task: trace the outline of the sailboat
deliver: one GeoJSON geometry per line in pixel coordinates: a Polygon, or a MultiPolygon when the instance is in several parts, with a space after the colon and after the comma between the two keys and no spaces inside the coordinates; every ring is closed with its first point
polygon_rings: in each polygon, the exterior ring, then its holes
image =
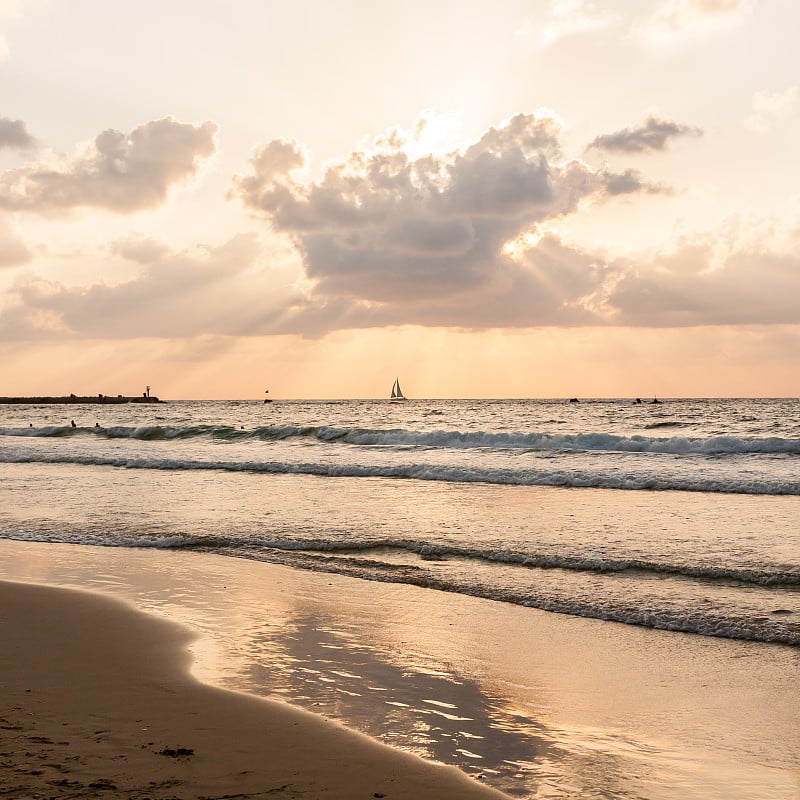
{"type": "Polygon", "coordinates": [[[404,400],[406,399],[402,392],[399,384],[399,380],[396,378],[391,390],[391,400],[404,400]]]}

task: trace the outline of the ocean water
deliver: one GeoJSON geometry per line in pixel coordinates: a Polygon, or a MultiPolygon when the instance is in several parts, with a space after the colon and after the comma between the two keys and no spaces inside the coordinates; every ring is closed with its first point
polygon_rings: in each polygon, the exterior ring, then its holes
{"type": "Polygon", "coordinates": [[[212,553],[385,582],[410,584],[564,614],[701,635],[800,646],[800,401],[783,399],[675,400],[661,402],[532,400],[189,402],[112,406],[0,406],[0,538],[132,548],[161,548],[212,553]]]}
{"type": "Polygon", "coordinates": [[[347,724],[385,742],[458,767],[515,797],[641,800],[735,800],[800,798],[799,708],[796,698],[800,624],[800,401],[748,400],[581,401],[498,401],[172,402],[158,405],[0,406],[0,540],[0,576],[105,591],[189,624],[199,632],[195,668],[213,683],[294,703],[347,724]]]}

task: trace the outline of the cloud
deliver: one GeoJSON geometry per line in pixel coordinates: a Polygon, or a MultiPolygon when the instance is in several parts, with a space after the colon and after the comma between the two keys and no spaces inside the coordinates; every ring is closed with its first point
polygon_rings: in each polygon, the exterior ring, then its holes
{"type": "Polygon", "coordinates": [[[83,207],[93,207],[121,213],[128,213],[157,207],[165,202],[171,188],[195,176],[203,164],[215,151],[216,124],[210,122],[194,125],[178,122],[172,117],[141,124],[128,134],[110,129],[102,132],[84,152],[63,164],[52,166],[41,164],[8,171],[0,175],[0,208],[48,214],[83,207]]]}
{"type": "Polygon", "coordinates": [[[550,115],[519,115],[488,130],[470,145],[448,154],[408,157],[402,137],[385,137],[329,164],[320,177],[308,178],[308,156],[298,143],[276,140],[257,148],[247,174],[233,180],[231,196],[239,199],[273,231],[269,251],[260,236],[240,235],[219,246],[175,253],[157,241],[133,234],[108,246],[111,253],[141,265],[137,277],[115,285],[67,286],[25,274],[17,276],[8,304],[0,314],[0,339],[167,337],[194,338],[298,334],[317,337],[335,330],[410,325],[474,329],[547,327],[686,327],[699,325],[800,324],[800,261],[796,246],[800,231],[779,240],[773,231],[745,238],[734,224],[725,235],[702,235],[678,241],[671,251],[619,258],[562,240],[554,231],[562,216],[582,211],[584,204],[608,201],[615,196],[664,192],[634,170],[611,171],[562,156],[559,120],[550,115]]]}
{"type": "Polygon", "coordinates": [[[678,327],[707,325],[778,324],[800,324],[800,259],[795,252],[785,252],[757,246],[732,251],[718,267],[714,267],[712,241],[704,243],[688,243],[667,256],[659,255],[622,271],[607,301],[613,323],[625,326],[678,327]]]}
{"type": "Polygon", "coordinates": [[[659,5],[650,17],[636,21],[633,27],[633,32],[651,41],[666,42],[688,36],[701,35],[740,25],[756,8],[758,0],[670,0],[659,5]]]}
{"type": "MultiPolygon", "coordinates": [[[[591,0],[552,0],[550,7],[550,18],[540,31],[539,39],[543,45],[549,45],[569,36],[593,32],[607,28],[614,20],[614,16],[606,10],[601,11],[596,3],[591,0]]],[[[526,21],[519,35],[527,35],[530,30],[530,23],[526,21]]]]}
{"type": "Polygon", "coordinates": [[[525,19],[515,32],[516,37],[535,40],[543,47],[551,46],[571,37],[589,34],[600,36],[607,31],[613,31],[623,36],[641,40],[645,44],[668,44],[712,34],[741,25],[757,6],[759,0],[658,0],[648,3],[602,3],[595,0],[550,0],[549,7],[540,21],[530,16],[525,19]]]}
{"type": "Polygon", "coordinates": [[[6,118],[0,118],[0,149],[11,149],[22,150],[31,149],[35,147],[37,143],[34,137],[29,134],[23,121],[19,120],[13,120],[6,118]]]}
{"type": "Polygon", "coordinates": [[[167,246],[156,240],[136,234],[132,234],[124,238],[112,242],[109,248],[110,252],[127,260],[142,264],[153,264],[161,260],[171,252],[167,246]]]}
{"type": "Polygon", "coordinates": [[[704,133],[701,129],[658,118],[650,114],[645,122],[637,127],[622,129],[613,133],[601,135],[595,138],[591,144],[591,148],[612,152],[635,153],[662,151],[666,150],[671,140],[683,136],[699,137],[704,133]]]}
{"type": "Polygon", "coordinates": [[[503,253],[503,247],[533,225],[574,212],[580,203],[626,192],[660,191],[633,172],[618,174],[603,169],[593,170],[581,161],[562,161],[560,142],[561,123],[552,114],[521,114],[485,132],[478,141],[461,151],[411,160],[399,144],[353,152],[347,159],[330,165],[320,180],[303,182],[308,156],[297,143],[277,140],[258,148],[250,162],[251,173],[235,178],[231,194],[253,211],[267,218],[273,229],[291,235],[302,256],[307,277],[316,283],[316,293],[324,298],[343,297],[366,303],[425,302],[482,290],[517,269],[503,253]]]}
{"type": "MultiPolygon", "coordinates": [[[[23,13],[23,0],[0,0],[0,23],[10,20],[14,20],[20,18],[23,13]]],[[[2,64],[10,58],[11,52],[4,34],[0,31],[0,64],[2,64]]]]}
{"type": "Polygon", "coordinates": [[[679,0],[678,4],[672,3],[673,13],[683,14],[687,16],[720,18],[721,17],[739,17],[750,14],[757,4],[757,0],[679,0]]]}
{"type": "Polygon", "coordinates": [[[745,120],[745,127],[758,133],[767,133],[775,123],[784,122],[794,117],[797,110],[800,91],[796,85],[783,91],[772,92],[764,91],[755,93],[753,104],[755,112],[745,120]]]}
{"type": "Polygon", "coordinates": [[[431,294],[423,298],[401,297],[385,303],[365,303],[342,297],[313,296],[288,320],[284,320],[281,331],[318,335],[337,328],[359,328],[409,324],[470,329],[556,327],[679,328],[701,326],[800,324],[800,259],[793,248],[775,248],[764,243],[733,245],[711,234],[679,242],[674,250],[616,259],[566,243],[554,234],[543,234],[532,246],[499,260],[489,280],[466,288],[459,294],[431,294]]]}
{"type": "Polygon", "coordinates": [[[621,173],[605,171],[598,173],[604,178],[606,195],[612,196],[636,193],[655,194],[672,194],[672,188],[662,184],[656,184],[645,180],[639,171],[632,169],[627,169],[621,173]]]}
{"type": "Polygon", "coordinates": [[[738,17],[750,14],[757,4],[757,0],[679,0],[665,6],[672,15],[682,15],[686,18],[701,17],[721,18],[738,17]]]}
{"type": "Polygon", "coordinates": [[[145,266],[139,277],[119,284],[70,287],[22,274],[11,291],[12,302],[0,314],[0,340],[169,338],[184,341],[205,337],[223,347],[223,338],[291,334],[314,338],[338,330],[411,325],[475,330],[556,327],[680,328],[702,326],[800,324],[800,262],[790,236],[783,249],[759,241],[739,245],[710,234],[680,241],[672,250],[619,259],[565,242],[553,233],[540,232],[523,237],[527,245],[508,249],[494,259],[494,269],[480,281],[465,282],[457,293],[451,287],[419,294],[407,292],[385,301],[366,301],[351,294],[307,292],[298,286],[292,270],[276,270],[262,240],[253,235],[238,236],[221,246],[189,252],[170,252],[145,266]]]}
{"type": "Polygon", "coordinates": [[[7,215],[0,213],[0,268],[20,266],[30,261],[32,254],[18,234],[11,220],[7,215]]]}
{"type": "Polygon", "coordinates": [[[133,257],[143,265],[142,273],[134,279],[114,285],[69,286],[28,275],[20,276],[9,293],[10,302],[0,314],[0,339],[9,341],[66,338],[86,339],[167,338],[185,339],[205,335],[239,336],[268,333],[275,329],[281,318],[288,314],[302,295],[280,271],[263,263],[269,253],[255,234],[242,234],[219,246],[174,253],[150,240],[142,240],[142,247],[116,243],[110,249],[128,258],[133,257]],[[143,257],[149,249],[154,259],[146,264],[143,257]]]}

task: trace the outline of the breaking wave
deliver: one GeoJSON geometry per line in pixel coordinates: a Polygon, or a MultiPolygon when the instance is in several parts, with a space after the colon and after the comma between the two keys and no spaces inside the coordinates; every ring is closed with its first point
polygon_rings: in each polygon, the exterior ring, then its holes
{"type": "MultiPolygon", "coordinates": [[[[0,435],[13,436],[46,437],[93,436],[109,439],[128,439],[154,441],[182,440],[201,437],[223,441],[240,441],[255,440],[267,442],[291,439],[307,439],[322,443],[338,443],[369,447],[416,447],[454,449],[484,448],[538,451],[594,451],[673,454],[678,455],[800,455],[800,439],[776,437],[741,437],[737,436],[681,437],[624,436],[607,433],[592,433],[561,434],[541,432],[524,432],[504,433],[476,431],[383,429],[284,425],[266,426],[247,429],[230,426],[198,425],[184,427],[150,425],[146,426],[114,426],[106,428],[72,428],[68,426],[49,426],[37,428],[0,428],[0,435]]],[[[677,427],[680,423],[664,422],[646,427],[659,429],[677,427]]]]}
{"type": "MultiPolygon", "coordinates": [[[[580,556],[531,554],[431,545],[424,542],[388,540],[349,542],[181,535],[121,537],[109,540],[98,535],[77,537],[57,533],[45,540],[120,547],[152,548],[204,552],[268,562],[314,571],[345,575],[373,581],[408,584],[453,593],[468,595],[547,611],[657,629],[758,642],[800,646],[800,626],[795,613],[779,607],[766,617],[690,608],[651,607],[635,601],[624,603],[603,597],[583,598],[541,589],[536,581],[523,588],[498,582],[469,569],[470,580],[444,570],[426,571],[425,562],[455,559],[517,566],[522,569],[559,569],[571,572],[596,572],[617,574],[624,578],[626,573],[650,574],[654,578],[686,580],[702,583],[736,582],[756,592],[760,587],[792,596],[800,586],[800,573],[772,570],[719,568],[694,565],[666,564],[636,560],[584,558],[580,556]],[[381,559],[391,549],[419,555],[419,565],[391,563],[381,559]]],[[[27,539],[25,535],[6,536],[0,531],[0,537],[27,539]]]]}
{"type": "Polygon", "coordinates": [[[427,463],[379,464],[307,462],[293,462],[273,460],[250,460],[236,461],[102,455],[86,455],[75,453],[41,453],[35,452],[13,453],[0,451],[0,463],[39,463],[107,466],[131,469],[148,469],[172,471],[215,470],[234,472],[287,475],[308,475],[332,478],[383,478],[466,483],[480,483],[515,486],[534,486],[636,490],[707,492],[735,494],[782,495],[800,495],[800,481],[751,475],[745,472],[716,476],[702,473],[666,474],[657,466],[652,469],[625,472],[619,466],[605,468],[546,469],[531,467],[513,469],[460,465],[456,466],[427,463]]]}
{"type": "Polygon", "coordinates": [[[712,582],[728,582],[778,588],[800,587],[800,570],[792,571],[773,569],[718,567],[709,565],[675,564],[634,559],[590,557],[575,555],[533,553],[432,544],[422,541],[388,539],[378,540],[313,540],[252,537],[242,538],[219,536],[170,536],[166,537],[152,537],[146,540],[138,539],[124,543],[128,546],[147,546],[170,549],[237,550],[243,548],[249,552],[279,551],[347,555],[373,555],[388,551],[400,551],[417,555],[423,560],[439,561],[453,559],[501,564],[532,569],[557,569],[575,572],[604,573],[640,573],[669,576],[712,582]]]}

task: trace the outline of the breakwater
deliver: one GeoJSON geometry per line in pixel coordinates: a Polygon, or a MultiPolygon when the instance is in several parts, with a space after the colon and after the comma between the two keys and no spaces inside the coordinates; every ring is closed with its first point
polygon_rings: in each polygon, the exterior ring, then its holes
{"type": "Polygon", "coordinates": [[[146,394],[139,396],[109,395],[100,394],[89,396],[80,396],[72,394],[64,396],[41,396],[19,397],[0,397],[0,404],[12,404],[17,405],[28,404],[32,405],[53,404],[101,404],[105,405],[135,403],[159,403],[163,402],[157,397],[146,394]]]}

